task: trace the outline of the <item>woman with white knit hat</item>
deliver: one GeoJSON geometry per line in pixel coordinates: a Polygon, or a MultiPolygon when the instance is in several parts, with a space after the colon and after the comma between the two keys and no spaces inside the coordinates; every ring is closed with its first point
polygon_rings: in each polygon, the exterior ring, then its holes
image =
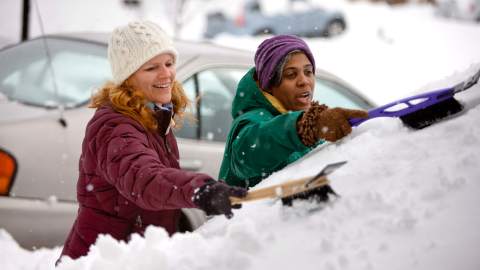
{"type": "Polygon", "coordinates": [[[118,240],[128,241],[132,233],[142,234],[148,225],[162,226],[170,235],[177,231],[181,208],[199,208],[205,211],[207,215],[225,215],[230,218],[233,214],[229,196],[243,197],[247,194],[245,188],[231,187],[204,174],[188,172],[180,169],[177,143],[171,128],[175,123],[172,119],[181,120],[188,100],[179,82],[175,80],[176,70],[175,65],[178,54],[171,40],[160,27],[150,21],[138,21],[116,28],[113,32],[108,44],[108,58],[111,65],[113,81],[106,84],[92,98],[91,107],[97,110],[87,126],[79,164],[79,176],[77,186],[78,214],[63,248],[62,255],[75,259],[86,254],[99,234],[108,234],[118,240]]]}

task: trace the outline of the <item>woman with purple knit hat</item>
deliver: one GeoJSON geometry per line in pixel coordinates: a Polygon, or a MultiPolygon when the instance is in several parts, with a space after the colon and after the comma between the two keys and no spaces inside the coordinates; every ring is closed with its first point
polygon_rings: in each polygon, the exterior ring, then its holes
{"type": "Polygon", "coordinates": [[[287,165],[308,153],[313,147],[328,141],[334,142],[349,134],[352,129],[347,119],[368,117],[367,111],[338,108],[329,108],[316,102],[312,101],[315,84],[315,60],[307,44],[300,38],[290,35],[279,35],[261,42],[255,54],[255,67],[249,70],[239,82],[232,106],[232,115],[234,119],[227,141],[219,178],[234,186],[250,187],[255,185],[272,173],[283,168],[287,165]]]}

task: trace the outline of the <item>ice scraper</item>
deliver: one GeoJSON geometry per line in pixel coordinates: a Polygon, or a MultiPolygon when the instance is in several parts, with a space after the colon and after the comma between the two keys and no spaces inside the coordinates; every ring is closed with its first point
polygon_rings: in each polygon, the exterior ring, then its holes
{"type": "Polygon", "coordinates": [[[467,90],[478,82],[480,75],[480,69],[475,74],[468,79],[452,87],[428,92],[405,98],[385,105],[380,107],[369,110],[369,114],[368,118],[352,118],[349,121],[352,126],[356,126],[370,119],[380,117],[399,117],[403,123],[412,128],[417,129],[421,129],[463,110],[463,105],[454,98],[454,94],[467,90]]]}

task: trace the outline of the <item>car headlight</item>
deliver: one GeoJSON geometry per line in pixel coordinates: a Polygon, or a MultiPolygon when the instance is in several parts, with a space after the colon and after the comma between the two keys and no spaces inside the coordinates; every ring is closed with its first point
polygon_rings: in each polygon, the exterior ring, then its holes
{"type": "Polygon", "coordinates": [[[17,163],[14,157],[3,149],[0,149],[0,196],[4,196],[9,195],[10,188],[12,187],[13,181],[14,180],[17,169],[17,163]]]}

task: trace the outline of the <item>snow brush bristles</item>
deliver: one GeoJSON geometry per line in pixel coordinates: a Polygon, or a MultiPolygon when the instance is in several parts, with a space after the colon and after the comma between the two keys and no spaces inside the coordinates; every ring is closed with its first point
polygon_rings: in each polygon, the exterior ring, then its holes
{"type": "Polygon", "coordinates": [[[463,110],[463,105],[454,98],[454,95],[468,89],[478,82],[480,75],[480,70],[467,80],[449,88],[433,91],[417,95],[399,100],[377,108],[370,110],[368,118],[359,119],[361,118],[350,119],[349,121],[352,126],[356,126],[370,119],[378,117],[398,117],[408,126],[414,129],[421,129],[450,116],[458,113],[463,110]]]}
{"type": "Polygon", "coordinates": [[[458,101],[452,97],[445,100],[414,112],[400,117],[401,121],[406,125],[414,129],[421,129],[430,125],[459,112],[463,110],[463,105],[458,101]]]}
{"type": "Polygon", "coordinates": [[[231,197],[230,198],[232,205],[263,199],[281,199],[283,205],[290,206],[292,205],[292,201],[299,199],[303,200],[307,199],[318,202],[328,202],[331,196],[340,197],[329,185],[330,182],[327,178],[327,176],[348,162],[342,161],[340,162],[332,163],[325,166],[319,173],[312,177],[307,177],[291,180],[275,185],[254,190],[248,192],[247,196],[243,198],[231,197]]]}

